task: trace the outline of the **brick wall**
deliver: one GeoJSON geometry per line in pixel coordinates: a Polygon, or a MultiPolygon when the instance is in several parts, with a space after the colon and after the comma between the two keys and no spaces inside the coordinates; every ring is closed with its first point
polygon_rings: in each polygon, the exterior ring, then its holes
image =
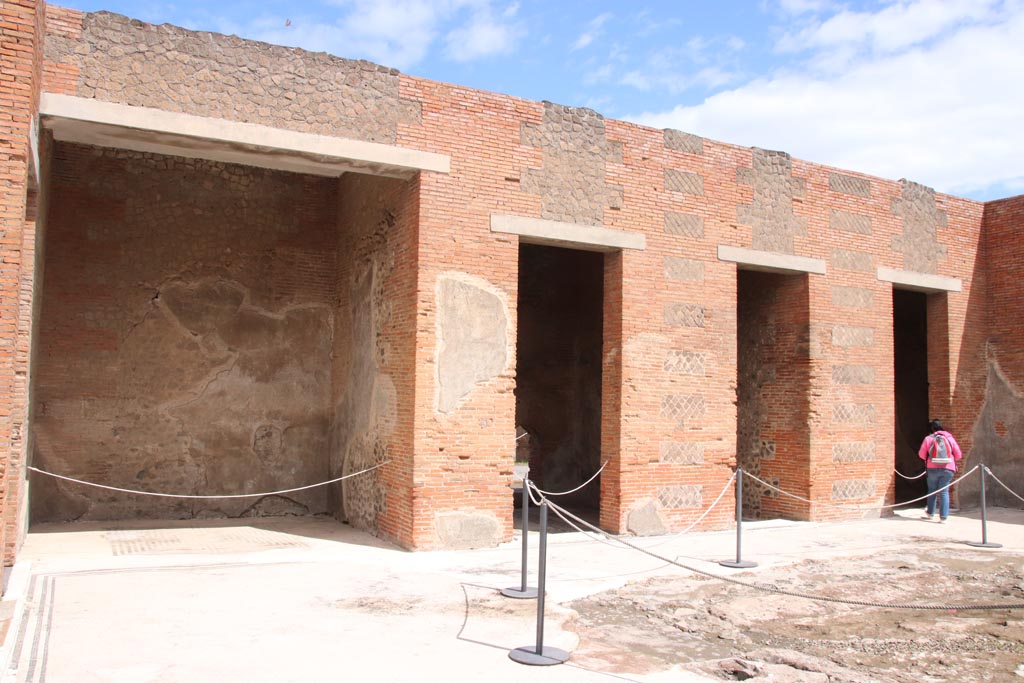
{"type": "MultiPolygon", "coordinates": [[[[930,347],[931,412],[946,419],[969,449],[990,382],[985,357],[985,280],[979,258],[983,205],[940,194],[911,182],[885,180],[797,160],[788,156],[605,119],[591,111],[529,101],[420,79],[364,64],[170,27],[154,27],[106,14],[86,15],[52,7],[45,87],[55,92],[383,142],[451,155],[451,174],[424,173],[401,197],[417,219],[401,230],[409,241],[404,286],[415,292],[414,303],[393,329],[409,350],[399,405],[409,428],[390,445],[408,457],[389,475],[388,496],[400,491],[381,528],[419,548],[491,543],[511,536],[511,476],[515,429],[515,348],[518,241],[488,230],[490,214],[508,214],[617,228],[645,235],[648,248],[606,257],[602,393],[602,457],[613,458],[601,480],[602,526],[622,531],[652,508],[665,529],[679,528],[693,520],[727,482],[736,459],[737,265],[716,258],[719,244],[822,259],[828,273],[806,275],[808,411],[806,495],[816,501],[857,505],[892,497],[894,419],[892,285],[877,279],[876,268],[885,267],[960,278],[964,291],[932,296],[928,325],[942,341],[930,347]],[[345,93],[307,87],[311,80],[346,83],[345,93]],[[490,335],[467,322],[462,309],[492,325],[490,335]],[[209,59],[204,40],[226,50],[224,61],[209,59]],[[238,62],[254,66],[256,73],[239,81],[238,62]],[[459,364],[457,348],[477,349],[459,364]]],[[[817,520],[860,514],[815,504],[806,513],[817,520]]],[[[729,495],[704,526],[723,526],[733,515],[729,495]]]]}
{"type": "Polygon", "coordinates": [[[30,184],[35,182],[31,136],[37,111],[42,63],[43,7],[41,0],[17,0],[0,4],[0,58],[4,65],[0,81],[0,387],[0,450],[4,455],[0,477],[0,508],[2,512],[3,559],[5,566],[11,566],[20,538],[23,490],[28,381],[28,326],[21,294],[32,278],[35,221],[37,214],[38,192],[29,193],[30,184]]]}
{"type": "MultiPolygon", "coordinates": [[[[807,276],[741,272],[737,306],[739,315],[737,331],[738,365],[737,412],[738,416],[737,462],[745,471],[776,487],[806,498],[809,492],[810,444],[806,417],[810,407],[810,329],[807,276]]],[[[753,518],[806,518],[810,512],[806,503],[782,495],[748,478],[744,487],[744,514],[753,518]]]]}
{"type": "MultiPolygon", "coordinates": [[[[48,228],[34,420],[33,464],[48,471],[118,487],[193,495],[243,494],[297,487],[324,480],[328,471],[330,361],[337,258],[337,181],[213,162],[57,143],[49,185],[54,198],[48,228]]],[[[195,500],[143,497],[96,490],[34,474],[31,507],[34,521],[62,521],[71,519],[178,518],[327,512],[325,489],[251,499],[195,500]]]]}
{"type": "MultiPolygon", "coordinates": [[[[1024,319],[1024,247],[1021,237],[1024,226],[1024,196],[986,203],[984,214],[984,258],[982,270],[987,283],[987,320],[981,321],[974,301],[970,310],[971,322],[976,328],[989,330],[983,358],[971,359],[984,367],[985,384],[975,388],[969,397],[980,406],[973,420],[962,424],[974,446],[973,461],[986,463],[1001,481],[1019,494],[1024,491],[1024,460],[1020,455],[1024,450],[1024,346],[1021,339],[1020,321],[1024,319]]],[[[989,504],[1019,507],[1020,501],[990,481],[987,490],[989,504]]],[[[978,501],[980,482],[975,478],[963,484],[961,498],[969,503],[978,501]]],[[[967,329],[964,334],[978,335],[977,330],[967,329]]]]}
{"type": "Polygon", "coordinates": [[[417,183],[349,174],[340,179],[338,210],[338,262],[332,362],[332,393],[333,419],[330,453],[332,478],[388,462],[378,470],[353,478],[336,487],[331,509],[355,526],[388,537],[404,545],[412,545],[411,495],[414,373],[413,369],[415,320],[417,183]]]}

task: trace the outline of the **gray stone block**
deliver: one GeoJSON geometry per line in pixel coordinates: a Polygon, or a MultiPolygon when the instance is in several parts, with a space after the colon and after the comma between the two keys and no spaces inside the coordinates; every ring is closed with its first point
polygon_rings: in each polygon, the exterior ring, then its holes
{"type": "Polygon", "coordinates": [[[703,138],[689,133],[673,129],[664,129],[664,143],[666,148],[692,154],[703,154],[703,138]]]}
{"type": "Polygon", "coordinates": [[[670,234],[679,235],[696,238],[704,238],[704,220],[702,216],[698,215],[673,212],[665,212],[665,232],[670,234]]]}
{"type": "Polygon", "coordinates": [[[665,323],[671,326],[682,327],[694,327],[703,328],[705,325],[705,310],[703,306],[695,304],[673,303],[667,303],[664,308],[664,317],[665,323]]]}
{"type": "Polygon", "coordinates": [[[703,282],[704,278],[704,262],[699,260],[670,256],[666,256],[664,263],[664,273],[666,278],[670,280],[693,282],[703,282]]]}
{"type": "Polygon", "coordinates": [[[830,216],[830,227],[834,230],[864,235],[870,235],[872,231],[872,225],[870,216],[850,212],[841,210],[832,209],[830,216]]]}
{"type": "Polygon", "coordinates": [[[833,462],[841,463],[852,462],[865,462],[875,460],[875,442],[867,441],[860,442],[852,441],[850,442],[841,442],[833,445],[833,462]]]}
{"type": "Polygon", "coordinates": [[[699,376],[704,376],[706,369],[706,362],[707,354],[703,352],[692,352],[686,351],[670,350],[667,355],[662,368],[667,372],[675,374],[681,374],[699,376]]]}
{"type": "Polygon", "coordinates": [[[665,187],[667,191],[679,192],[684,194],[697,195],[704,195],[704,178],[699,174],[691,172],[672,169],[665,169],[665,187]]]}
{"type": "Polygon", "coordinates": [[[702,491],[703,487],[698,485],[678,485],[660,488],[658,496],[659,501],[664,508],[672,509],[698,508],[702,507],[702,491]]]}
{"type": "Polygon", "coordinates": [[[637,536],[649,536],[666,534],[667,530],[661,518],[657,504],[651,498],[637,503],[630,512],[627,518],[627,531],[637,536]]]}
{"type": "Polygon", "coordinates": [[[685,464],[704,464],[705,443],[696,442],[662,442],[660,445],[660,462],[666,463],[685,464]]]}
{"type": "Polygon", "coordinates": [[[829,179],[830,189],[833,191],[866,198],[870,196],[871,184],[868,179],[832,172],[829,179]]]}
{"type": "Polygon", "coordinates": [[[837,325],[833,327],[832,336],[832,341],[833,345],[841,347],[849,347],[872,346],[874,342],[874,329],[869,327],[837,325]]]}
{"type": "Polygon", "coordinates": [[[842,480],[833,482],[831,496],[832,500],[851,500],[868,498],[874,495],[875,491],[875,482],[871,479],[852,479],[850,480],[842,480]]]}

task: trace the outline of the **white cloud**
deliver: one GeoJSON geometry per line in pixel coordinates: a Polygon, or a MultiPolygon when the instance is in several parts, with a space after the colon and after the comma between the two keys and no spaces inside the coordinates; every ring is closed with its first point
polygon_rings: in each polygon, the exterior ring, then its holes
{"type": "Polygon", "coordinates": [[[884,53],[896,51],[929,40],[961,24],[995,19],[996,0],[917,0],[909,3],[899,2],[892,4],[877,12],[860,12],[844,10],[819,23],[815,23],[795,34],[787,34],[780,40],[779,48],[788,51],[802,50],[810,48],[832,48],[846,46],[860,46],[884,53]]]}
{"type": "Polygon", "coordinates": [[[496,10],[493,0],[329,0],[328,5],[337,8],[338,15],[332,22],[298,13],[291,17],[291,26],[285,27],[279,17],[260,17],[249,21],[247,25],[221,28],[249,37],[277,44],[297,46],[316,51],[325,51],[343,57],[367,59],[388,66],[405,69],[422,61],[438,41],[444,40],[446,57],[458,61],[467,61],[481,57],[510,52],[523,32],[514,19],[519,7],[516,1],[496,10]]]}
{"type": "Polygon", "coordinates": [[[587,23],[586,28],[577,38],[573,43],[570,49],[575,51],[586,47],[603,34],[603,26],[613,15],[607,12],[599,15],[587,23]]]}
{"type": "Polygon", "coordinates": [[[791,69],[709,97],[702,104],[631,116],[631,120],[657,127],[673,127],[733,143],[785,150],[801,158],[892,178],[906,177],[952,193],[974,193],[990,186],[1024,187],[1024,128],[1019,124],[1024,115],[1024,29],[1024,5],[1007,5],[1005,18],[1000,23],[954,28],[932,42],[898,52],[861,57],[841,73],[823,73],[805,68],[791,69]]]}
{"type": "Polygon", "coordinates": [[[780,0],[780,6],[785,12],[796,15],[811,12],[819,12],[833,5],[829,0],[780,0]]]}
{"type": "Polygon", "coordinates": [[[642,67],[625,70],[617,80],[619,84],[647,92],[657,89],[675,94],[699,87],[712,89],[721,87],[736,81],[735,56],[746,44],[735,36],[709,37],[696,35],[682,43],[652,50],[644,57],[642,67]]]}
{"type": "MultiPolygon", "coordinates": [[[[509,53],[514,50],[519,39],[525,32],[515,23],[503,23],[494,19],[488,10],[484,9],[474,13],[470,22],[449,32],[446,37],[446,57],[458,62],[466,62],[489,56],[509,53]]],[[[502,17],[509,19],[512,15],[505,12],[502,17]]]]}

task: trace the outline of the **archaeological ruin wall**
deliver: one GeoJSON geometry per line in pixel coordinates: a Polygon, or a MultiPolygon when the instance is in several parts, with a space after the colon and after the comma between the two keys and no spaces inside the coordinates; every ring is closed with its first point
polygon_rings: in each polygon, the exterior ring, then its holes
{"type": "MultiPolygon", "coordinates": [[[[194,495],[236,494],[278,490],[324,480],[328,472],[330,362],[337,255],[336,180],[182,158],[61,144],[54,153],[51,189],[61,199],[52,204],[48,231],[37,368],[34,465],[50,471],[125,488],[194,495]]],[[[256,499],[190,500],[131,496],[33,476],[32,515],[34,522],[141,517],[196,517],[327,512],[327,498],[322,489],[256,499]]]]}

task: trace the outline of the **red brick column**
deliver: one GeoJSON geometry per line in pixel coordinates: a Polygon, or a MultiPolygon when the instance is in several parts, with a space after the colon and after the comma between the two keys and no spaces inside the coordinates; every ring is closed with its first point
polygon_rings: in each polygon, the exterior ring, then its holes
{"type": "MultiPolygon", "coordinates": [[[[34,228],[34,213],[27,217],[30,177],[33,160],[31,137],[38,106],[42,61],[42,37],[44,33],[45,12],[43,0],[7,0],[0,5],[0,96],[0,471],[0,513],[3,517],[2,534],[5,567],[12,565],[19,540],[18,524],[22,494],[25,419],[27,394],[27,353],[19,355],[19,350],[27,349],[22,339],[28,328],[21,314],[21,293],[23,277],[31,278],[31,272],[23,272],[23,253],[26,221],[30,218],[34,228]]],[[[24,264],[31,268],[31,259],[24,264]]]]}

